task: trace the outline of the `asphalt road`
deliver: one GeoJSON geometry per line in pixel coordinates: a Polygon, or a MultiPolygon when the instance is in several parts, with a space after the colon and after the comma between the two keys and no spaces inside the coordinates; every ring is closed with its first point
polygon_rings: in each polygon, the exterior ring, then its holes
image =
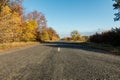
{"type": "Polygon", "coordinates": [[[93,49],[78,45],[73,44],[57,43],[45,43],[47,44],[42,44],[32,47],[20,50],[13,51],[6,54],[4,54],[0,55],[0,80],[120,80],[120,56],[114,55],[109,54],[103,51],[93,49]]]}

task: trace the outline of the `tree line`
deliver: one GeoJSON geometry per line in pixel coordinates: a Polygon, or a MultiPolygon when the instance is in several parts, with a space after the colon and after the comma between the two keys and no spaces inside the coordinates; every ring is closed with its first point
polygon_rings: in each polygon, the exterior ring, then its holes
{"type": "Polygon", "coordinates": [[[66,37],[62,38],[62,40],[71,41],[82,41],[80,42],[84,41],[87,41],[89,37],[87,36],[80,36],[82,35],[78,32],[80,31],[75,30],[70,33],[70,37],[66,37]]]}
{"type": "MultiPolygon", "coordinates": [[[[91,36],[89,40],[91,42],[100,43],[105,44],[109,44],[115,46],[120,46],[120,41],[119,43],[120,39],[120,28],[112,28],[111,30],[100,33],[97,33],[91,36]]],[[[115,15],[114,21],[119,21],[120,19],[120,0],[112,0],[116,3],[113,4],[114,9],[117,10],[119,11],[113,15],[115,15]]]]}
{"type": "Polygon", "coordinates": [[[91,36],[89,40],[91,42],[98,43],[102,44],[100,43],[104,44],[107,44],[115,46],[119,46],[120,44],[120,28],[112,28],[111,30],[100,33],[97,33],[91,36]]]}
{"type": "Polygon", "coordinates": [[[22,0],[0,0],[0,43],[16,42],[23,41],[38,41],[55,40],[59,40],[59,36],[53,28],[47,26],[47,21],[45,15],[43,13],[36,11],[31,12],[27,14],[24,13],[24,7],[22,5],[22,0]]]}

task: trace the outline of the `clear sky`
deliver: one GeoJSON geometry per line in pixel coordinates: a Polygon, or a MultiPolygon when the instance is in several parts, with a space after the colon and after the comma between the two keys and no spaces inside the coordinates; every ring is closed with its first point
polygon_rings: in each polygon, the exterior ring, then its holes
{"type": "Polygon", "coordinates": [[[118,22],[114,22],[113,18],[115,17],[114,15],[115,11],[113,9],[112,4],[115,3],[111,0],[24,0],[23,4],[26,12],[30,12],[34,10],[36,10],[40,12],[44,13],[48,21],[48,25],[49,27],[53,27],[56,31],[56,32],[60,34],[61,37],[69,35],[71,31],[76,30],[77,30],[82,33],[80,34],[87,35],[85,34],[89,35],[91,32],[95,32],[99,30],[108,30],[112,28],[113,27],[119,27],[120,23],[118,20],[118,22]]]}

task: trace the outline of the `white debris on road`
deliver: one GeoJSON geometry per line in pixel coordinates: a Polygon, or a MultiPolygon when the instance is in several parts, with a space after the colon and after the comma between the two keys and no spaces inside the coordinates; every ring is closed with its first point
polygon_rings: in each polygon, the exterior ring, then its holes
{"type": "Polygon", "coordinates": [[[58,52],[60,52],[60,47],[58,47],[58,52]]]}

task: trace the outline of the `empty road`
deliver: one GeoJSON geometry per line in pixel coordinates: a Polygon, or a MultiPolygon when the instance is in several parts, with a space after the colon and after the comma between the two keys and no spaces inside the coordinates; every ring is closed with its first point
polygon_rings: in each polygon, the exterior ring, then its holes
{"type": "Polygon", "coordinates": [[[0,80],[120,80],[120,56],[119,56],[108,54],[106,52],[98,50],[87,48],[83,46],[73,44],[61,43],[44,43],[46,44],[42,44],[28,48],[14,51],[9,52],[4,54],[5,53],[0,53],[0,80]]]}

